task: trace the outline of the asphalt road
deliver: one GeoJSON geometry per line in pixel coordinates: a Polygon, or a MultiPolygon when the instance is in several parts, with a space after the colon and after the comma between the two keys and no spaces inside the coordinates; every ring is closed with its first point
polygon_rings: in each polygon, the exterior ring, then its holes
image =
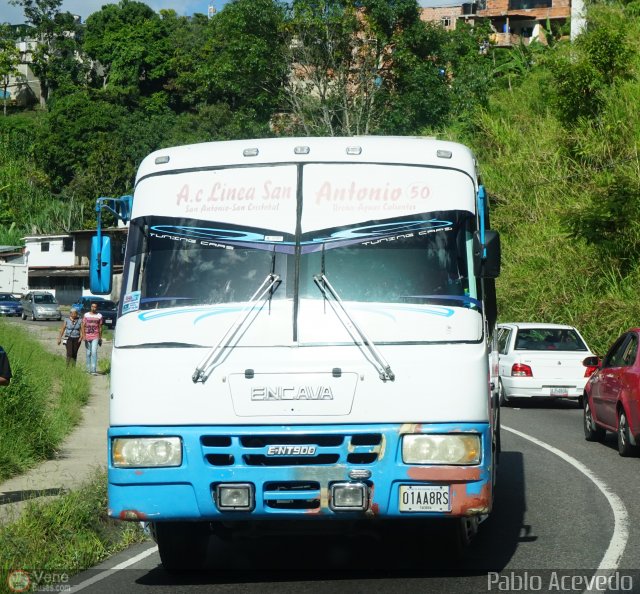
{"type": "Polygon", "coordinates": [[[71,579],[72,592],[111,593],[295,592],[440,592],[539,591],[584,592],[598,567],[602,581],[590,585],[609,586],[609,591],[640,592],[640,458],[624,459],[618,456],[613,435],[603,444],[585,442],[582,432],[582,412],[572,403],[550,404],[502,409],[503,442],[494,512],[482,525],[479,534],[462,561],[453,562],[442,552],[441,537],[436,530],[358,534],[348,537],[313,536],[245,538],[231,543],[211,540],[208,568],[205,572],[170,575],[163,570],[152,542],[133,547],[98,567],[71,579]]]}

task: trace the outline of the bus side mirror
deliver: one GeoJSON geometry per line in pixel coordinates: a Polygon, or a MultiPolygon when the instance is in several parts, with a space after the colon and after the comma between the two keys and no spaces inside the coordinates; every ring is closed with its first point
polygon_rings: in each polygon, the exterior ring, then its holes
{"type": "Polygon", "coordinates": [[[498,232],[488,229],[484,231],[484,245],[482,244],[479,231],[474,232],[473,245],[474,273],[476,277],[485,278],[496,278],[500,275],[501,259],[501,254],[500,237],[498,232]]]}
{"type": "Polygon", "coordinates": [[[93,236],[91,242],[91,250],[89,271],[91,292],[96,295],[103,295],[110,294],[112,290],[112,272],[111,249],[111,241],[109,236],[93,236]]]}

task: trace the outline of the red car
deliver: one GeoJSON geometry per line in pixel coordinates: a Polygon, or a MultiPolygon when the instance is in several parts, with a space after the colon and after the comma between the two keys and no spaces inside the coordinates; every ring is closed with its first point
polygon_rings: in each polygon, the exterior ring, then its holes
{"type": "Polygon", "coordinates": [[[634,328],[627,331],[615,341],[602,361],[595,357],[587,357],[583,363],[586,367],[598,366],[586,384],[583,401],[584,405],[584,428],[585,438],[589,441],[602,441],[607,430],[617,433],[618,449],[621,456],[630,456],[640,453],[640,328],[634,328]]]}

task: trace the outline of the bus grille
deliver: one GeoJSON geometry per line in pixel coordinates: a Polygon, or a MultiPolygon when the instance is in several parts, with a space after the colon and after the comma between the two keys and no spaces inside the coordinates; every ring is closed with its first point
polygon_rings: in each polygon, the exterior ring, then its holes
{"type": "Polygon", "coordinates": [[[205,460],[209,465],[217,467],[224,466],[241,465],[250,467],[316,466],[343,464],[367,465],[375,463],[379,458],[383,445],[383,437],[381,433],[328,434],[261,434],[223,435],[207,435],[201,437],[201,444],[205,460]]]}
{"type": "Polygon", "coordinates": [[[320,488],[320,483],[313,481],[309,482],[297,481],[266,482],[264,488],[263,499],[265,507],[275,510],[286,510],[290,511],[319,509],[321,493],[320,488]]]}

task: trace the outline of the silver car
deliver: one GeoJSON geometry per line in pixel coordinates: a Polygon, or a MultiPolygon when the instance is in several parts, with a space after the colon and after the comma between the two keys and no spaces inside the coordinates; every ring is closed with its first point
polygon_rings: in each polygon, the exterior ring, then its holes
{"type": "Polygon", "coordinates": [[[60,307],[53,294],[45,291],[32,291],[23,296],[21,301],[22,307],[22,319],[25,320],[29,317],[33,320],[56,320],[60,321],[62,318],[60,307]]]}

